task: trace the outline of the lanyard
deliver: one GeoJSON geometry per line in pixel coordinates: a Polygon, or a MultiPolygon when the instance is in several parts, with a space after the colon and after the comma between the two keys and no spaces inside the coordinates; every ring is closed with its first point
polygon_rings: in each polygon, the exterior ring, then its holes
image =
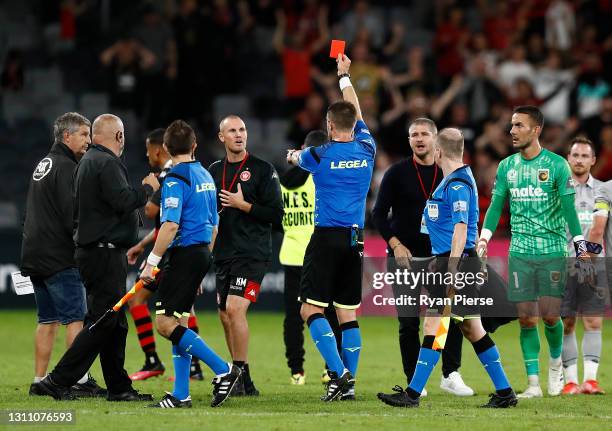
{"type": "Polygon", "coordinates": [[[229,189],[226,189],[226,182],[225,184],[226,173],[227,157],[225,158],[224,163],[222,182],[222,190],[224,190],[231,191],[244,165],[249,157],[249,153],[247,151],[245,157],[239,166],[235,174],[229,187],[229,189]]]}
{"type": "Polygon", "coordinates": [[[412,161],[418,177],[422,192],[426,200],[430,198],[434,190],[434,189],[436,182],[438,170],[438,166],[436,164],[435,166],[434,175],[429,194],[428,195],[425,187],[420,173],[416,162],[413,157],[412,161]]]}

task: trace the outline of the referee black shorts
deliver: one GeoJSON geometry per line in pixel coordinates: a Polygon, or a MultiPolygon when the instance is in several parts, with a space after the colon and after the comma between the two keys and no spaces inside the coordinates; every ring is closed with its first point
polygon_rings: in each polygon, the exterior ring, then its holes
{"type": "Polygon", "coordinates": [[[156,304],[156,313],[179,318],[188,316],[194,303],[198,288],[211,265],[211,255],[207,244],[190,245],[192,246],[170,248],[166,253],[167,258],[161,269],[158,287],[158,298],[156,304]]]}
{"type": "Polygon", "coordinates": [[[325,308],[332,304],[335,308],[350,309],[357,309],[361,302],[363,241],[363,230],[357,230],[354,236],[352,228],[315,227],[305,253],[300,286],[299,301],[325,308]]]}
{"type": "MultiPolygon", "coordinates": [[[[453,300],[451,308],[451,317],[455,320],[462,321],[467,319],[480,318],[481,315],[480,306],[472,300],[479,298],[479,287],[475,280],[478,280],[477,274],[481,273],[481,262],[475,250],[476,249],[465,249],[458,266],[458,275],[460,272],[462,280],[469,280],[472,282],[467,282],[455,283],[455,285],[442,283],[442,284],[437,283],[429,289],[430,298],[439,300],[447,297],[450,287],[455,288],[455,295],[461,295],[462,300],[453,300]]],[[[449,253],[436,256],[435,273],[442,275],[443,281],[445,275],[448,274],[449,253]]],[[[443,314],[444,305],[433,305],[427,309],[427,315],[439,316],[443,314]]]]}

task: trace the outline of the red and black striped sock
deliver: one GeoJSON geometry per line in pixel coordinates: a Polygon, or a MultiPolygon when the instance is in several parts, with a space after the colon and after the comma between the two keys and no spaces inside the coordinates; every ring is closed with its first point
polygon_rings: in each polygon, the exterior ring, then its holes
{"type": "Polygon", "coordinates": [[[130,312],[133,318],[135,324],[140,346],[145,354],[150,355],[155,354],[156,350],[155,340],[153,330],[153,326],[149,310],[147,304],[140,304],[130,308],[130,312]]]}

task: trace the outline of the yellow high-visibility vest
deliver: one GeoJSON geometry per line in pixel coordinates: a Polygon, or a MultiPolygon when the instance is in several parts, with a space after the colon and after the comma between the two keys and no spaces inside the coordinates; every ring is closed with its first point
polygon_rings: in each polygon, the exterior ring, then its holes
{"type": "Polygon", "coordinates": [[[281,188],[284,208],[285,212],[283,218],[284,237],[280,251],[279,258],[281,264],[291,266],[302,266],[307,245],[314,230],[315,185],[311,175],[308,178],[302,186],[292,189],[287,189],[281,183],[281,188]]]}

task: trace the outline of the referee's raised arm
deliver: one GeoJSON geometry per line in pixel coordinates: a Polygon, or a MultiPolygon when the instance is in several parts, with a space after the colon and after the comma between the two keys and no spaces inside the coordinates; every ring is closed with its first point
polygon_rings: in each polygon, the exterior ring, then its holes
{"type": "Polygon", "coordinates": [[[363,119],[357,95],[350,81],[349,69],[352,61],[344,54],[339,54],[337,60],[337,72],[339,79],[339,84],[342,94],[344,100],[353,104],[356,110],[356,121],[363,120],[363,119]]]}

